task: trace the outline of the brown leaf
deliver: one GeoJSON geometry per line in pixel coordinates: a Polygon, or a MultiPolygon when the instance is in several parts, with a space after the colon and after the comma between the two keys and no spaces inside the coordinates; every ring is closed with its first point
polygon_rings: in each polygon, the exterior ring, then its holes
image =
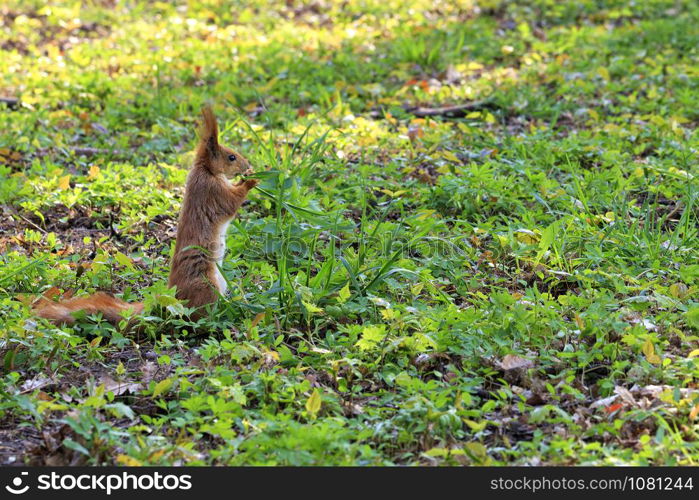
{"type": "Polygon", "coordinates": [[[629,390],[625,388],[620,386],[615,386],[614,393],[620,396],[623,401],[627,404],[633,407],[637,405],[634,397],[629,390]]]}
{"type": "Polygon", "coordinates": [[[152,379],[153,381],[158,370],[158,366],[154,362],[150,361],[146,361],[142,366],[141,370],[143,374],[142,379],[143,383],[148,384],[152,379]]]}
{"type": "Polygon", "coordinates": [[[504,371],[514,370],[519,369],[525,369],[533,367],[533,363],[532,361],[512,354],[508,354],[498,363],[500,368],[504,371]]]}
{"type": "Polygon", "coordinates": [[[116,396],[118,396],[128,392],[131,393],[135,393],[141,389],[142,385],[136,382],[118,381],[113,380],[110,376],[103,375],[100,380],[104,386],[106,392],[112,392],[116,396]]]}
{"type": "Polygon", "coordinates": [[[546,394],[538,391],[531,391],[531,395],[526,399],[526,404],[532,406],[539,406],[545,404],[547,400],[546,394]]]}
{"type": "Polygon", "coordinates": [[[52,383],[52,379],[45,377],[39,376],[32,379],[27,380],[22,384],[21,389],[21,393],[27,393],[37,389],[40,389],[52,383]]]}

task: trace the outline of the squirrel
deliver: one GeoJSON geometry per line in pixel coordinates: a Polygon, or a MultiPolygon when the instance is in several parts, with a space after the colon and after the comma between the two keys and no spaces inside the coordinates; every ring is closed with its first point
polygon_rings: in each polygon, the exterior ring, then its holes
{"type": "MultiPolygon", "coordinates": [[[[219,269],[225,252],[225,240],[227,228],[246,198],[248,192],[259,183],[254,179],[244,179],[233,185],[228,178],[253,173],[248,160],[237,152],[218,143],[218,125],[213,111],[207,106],[203,110],[196,155],[188,176],[177,228],[175,249],[171,264],[168,287],[176,287],[176,297],[188,306],[196,309],[194,315],[199,316],[202,306],[214,303],[220,295],[225,295],[227,284],[219,269]]],[[[102,291],[89,296],[54,302],[42,296],[33,305],[35,314],[57,324],[71,324],[75,322],[74,312],[83,311],[87,314],[101,313],[104,319],[114,324],[124,320],[124,311],[131,311],[131,316],[141,314],[144,308],[143,303],[128,303],[102,291]]]]}

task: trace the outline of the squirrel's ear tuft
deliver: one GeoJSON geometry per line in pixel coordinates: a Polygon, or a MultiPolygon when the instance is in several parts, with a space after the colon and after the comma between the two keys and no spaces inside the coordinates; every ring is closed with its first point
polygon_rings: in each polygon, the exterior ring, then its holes
{"type": "Polygon", "coordinates": [[[211,157],[218,155],[218,128],[216,119],[211,107],[207,105],[202,110],[202,117],[203,119],[200,128],[200,145],[199,152],[200,154],[204,153],[211,157]]]}

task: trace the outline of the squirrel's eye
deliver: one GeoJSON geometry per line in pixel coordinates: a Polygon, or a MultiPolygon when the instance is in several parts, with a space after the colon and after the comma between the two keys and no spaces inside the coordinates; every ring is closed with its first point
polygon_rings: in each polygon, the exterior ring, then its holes
{"type": "Polygon", "coordinates": [[[236,155],[232,154],[228,156],[228,160],[232,162],[236,161],[236,155]]]}

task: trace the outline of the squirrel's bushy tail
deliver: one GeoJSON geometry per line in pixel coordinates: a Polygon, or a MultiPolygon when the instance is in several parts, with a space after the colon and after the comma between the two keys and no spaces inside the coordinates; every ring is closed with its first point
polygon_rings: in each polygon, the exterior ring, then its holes
{"type": "Polygon", "coordinates": [[[143,310],[143,303],[128,303],[103,292],[99,292],[90,296],[74,298],[56,302],[42,297],[32,306],[37,316],[45,318],[55,324],[72,324],[77,320],[71,313],[83,310],[87,315],[101,313],[104,319],[116,325],[125,318],[122,312],[131,311],[131,316],[141,314],[143,310]]]}

